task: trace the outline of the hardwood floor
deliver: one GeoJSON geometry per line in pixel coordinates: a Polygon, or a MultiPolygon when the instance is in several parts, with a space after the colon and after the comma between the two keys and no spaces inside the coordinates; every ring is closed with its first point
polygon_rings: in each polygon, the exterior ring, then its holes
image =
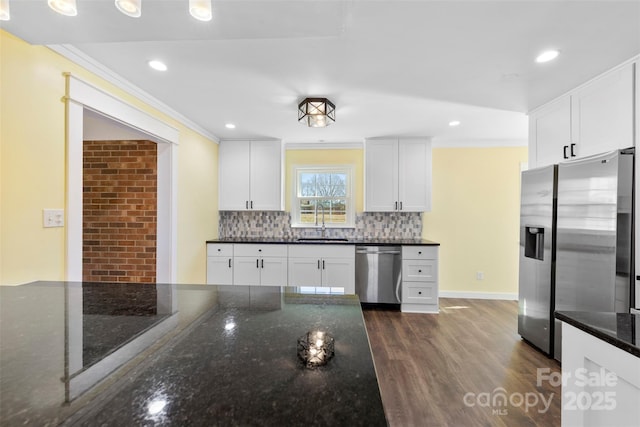
{"type": "Polygon", "coordinates": [[[561,387],[544,380],[538,385],[538,369],[541,376],[560,372],[559,364],[523,342],[517,332],[517,301],[454,299],[440,299],[440,314],[414,314],[380,310],[364,310],[364,317],[369,336],[379,381],[384,408],[391,427],[434,426],[560,426],[561,387]]]}

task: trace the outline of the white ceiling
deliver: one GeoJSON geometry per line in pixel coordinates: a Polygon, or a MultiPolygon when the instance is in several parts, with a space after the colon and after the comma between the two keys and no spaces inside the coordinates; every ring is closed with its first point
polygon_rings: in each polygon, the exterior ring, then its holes
{"type": "Polygon", "coordinates": [[[526,140],[527,136],[527,112],[616,65],[640,53],[640,0],[628,1],[429,1],[301,0],[277,1],[213,0],[214,19],[206,24],[189,17],[186,0],[143,0],[142,18],[125,17],[113,6],[113,0],[78,0],[78,17],[62,17],[49,9],[45,0],[10,0],[12,17],[1,27],[32,44],[64,45],[90,57],[175,110],[218,138],[279,138],[289,142],[355,142],[369,137],[398,136],[431,136],[442,142],[467,141],[478,144],[526,140]],[[336,123],[328,128],[310,130],[297,122],[297,102],[308,96],[329,97],[336,105],[336,123]],[[560,58],[550,64],[535,64],[534,57],[547,47],[561,50],[560,58]],[[163,73],[148,68],[147,60],[162,59],[170,69],[163,73]],[[454,129],[447,125],[453,119],[463,122],[454,129]],[[238,126],[233,131],[224,127],[230,121],[238,126]]]}

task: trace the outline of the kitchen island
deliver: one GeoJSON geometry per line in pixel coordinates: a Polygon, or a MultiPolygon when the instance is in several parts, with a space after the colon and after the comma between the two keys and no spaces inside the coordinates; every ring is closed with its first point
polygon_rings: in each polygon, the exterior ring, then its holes
{"type": "Polygon", "coordinates": [[[345,295],[304,295],[295,288],[260,286],[216,286],[144,284],[104,284],[61,282],[36,282],[28,285],[0,288],[0,339],[0,424],[5,425],[238,425],[274,426],[291,425],[387,425],[360,305],[356,297],[345,295]],[[297,339],[312,329],[328,332],[335,338],[335,356],[324,366],[309,369],[297,358],[297,339]]]}
{"type": "MultiPolygon", "coordinates": [[[[562,321],[562,426],[640,426],[640,335],[640,314],[600,312],[560,311],[555,313],[555,317],[562,321]]],[[[558,380],[539,373],[539,377],[552,382],[558,380]]]]}

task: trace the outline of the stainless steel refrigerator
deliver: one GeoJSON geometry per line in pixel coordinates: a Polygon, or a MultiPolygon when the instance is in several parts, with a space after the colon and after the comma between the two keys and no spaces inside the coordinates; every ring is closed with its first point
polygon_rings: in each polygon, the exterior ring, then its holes
{"type": "Polygon", "coordinates": [[[563,163],[557,165],[557,180],[548,178],[553,166],[523,173],[522,185],[519,332],[522,337],[556,359],[561,360],[561,324],[553,318],[553,311],[589,311],[628,312],[633,300],[633,189],[634,149],[624,149],[563,163]],[[550,194],[555,195],[556,201],[549,204],[550,194]]]}
{"type": "Polygon", "coordinates": [[[518,333],[526,340],[548,355],[553,353],[553,328],[554,292],[555,238],[557,165],[524,171],[521,177],[520,244],[519,281],[519,302],[518,333]]]}

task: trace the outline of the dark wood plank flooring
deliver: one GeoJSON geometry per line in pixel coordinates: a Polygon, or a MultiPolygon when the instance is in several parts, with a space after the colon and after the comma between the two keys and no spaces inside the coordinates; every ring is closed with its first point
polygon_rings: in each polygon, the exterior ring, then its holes
{"type": "Polygon", "coordinates": [[[440,314],[414,314],[382,310],[364,310],[364,317],[369,336],[379,381],[384,408],[391,427],[432,426],[560,426],[561,386],[553,386],[547,381],[537,384],[538,368],[560,373],[559,364],[531,347],[517,335],[517,301],[454,299],[440,299],[440,314]]]}

